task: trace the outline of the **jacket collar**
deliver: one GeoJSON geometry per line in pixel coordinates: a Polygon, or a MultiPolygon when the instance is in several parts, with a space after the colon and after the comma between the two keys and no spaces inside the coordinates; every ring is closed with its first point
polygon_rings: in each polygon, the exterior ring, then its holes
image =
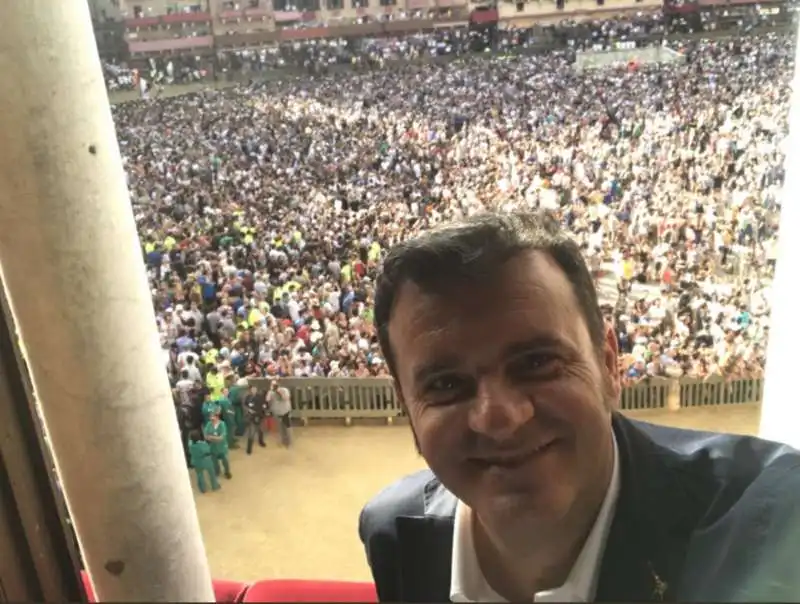
{"type": "Polygon", "coordinates": [[[425,485],[424,494],[424,515],[427,517],[440,517],[454,519],[456,507],[458,501],[456,497],[439,482],[435,477],[425,485]]]}
{"type": "MultiPolygon", "coordinates": [[[[601,566],[596,601],[674,601],[680,592],[680,578],[689,538],[703,511],[701,491],[708,489],[686,472],[678,454],[655,443],[646,433],[646,426],[615,414],[612,421],[620,456],[621,489],[601,566]]],[[[454,521],[457,498],[435,478],[425,485],[423,496],[423,515],[397,517],[402,600],[409,602],[449,601],[454,521]]]]}
{"type": "Polygon", "coordinates": [[[704,512],[704,492],[714,486],[698,480],[699,476],[688,471],[688,466],[681,455],[654,442],[647,433],[649,426],[615,414],[613,425],[620,451],[621,491],[601,567],[596,601],[675,601],[681,592],[680,582],[690,536],[704,512]]]}

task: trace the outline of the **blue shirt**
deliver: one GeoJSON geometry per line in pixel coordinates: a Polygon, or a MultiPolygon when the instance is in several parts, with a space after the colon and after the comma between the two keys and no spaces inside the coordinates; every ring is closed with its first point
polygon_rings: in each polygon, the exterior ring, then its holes
{"type": "Polygon", "coordinates": [[[350,307],[354,301],[354,293],[355,292],[351,291],[345,295],[342,300],[342,311],[348,314],[350,307]]]}
{"type": "Polygon", "coordinates": [[[184,350],[189,350],[195,348],[196,344],[194,340],[188,336],[182,336],[176,339],[176,343],[179,349],[183,351],[184,350]]]}

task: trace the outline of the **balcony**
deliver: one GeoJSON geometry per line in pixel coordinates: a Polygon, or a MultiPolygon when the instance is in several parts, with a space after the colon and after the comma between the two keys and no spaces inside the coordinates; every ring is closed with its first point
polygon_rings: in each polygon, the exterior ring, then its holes
{"type": "Polygon", "coordinates": [[[273,11],[265,8],[253,9],[229,11],[223,11],[218,14],[214,29],[220,34],[245,34],[254,33],[262,31],[273,31],[275,25],[273,17],[273,11]]]}
{"type": "Polygon", "coordinates": [[[211,14],[206,12],[200,13],[195,13],[180,12],[169,14],[149,17],[129,18],[125,19],[125,24],[127,28],[144,27],[151,27],[155,25],[172,24],[209,23],[211,23],[211,14]]]}
{"type": "Polygon", "coordinates": [[[555,0],[530,0],[522,2],[516,2],[512,0],[503,0],[498,4],[499,20],[507,26],[526,27],[535,23],[544,24],[555,23],[565,19],[580,20],[598,18],[607,18],[615,15],[630,12],[641,12],[655,10],[661,7],[661,0],[602,0],[602,5],[595,0],[566,0],[563,9],[558,8],[555,0]]]}
{"type": "Polygon", "coordinates": [[[128,40],[128,50],[132,54],[142,54],[175,53],[213,48],[214,44],[214,37],[210,35],[206,36],[190,37],[153,40],[128,40]]]}

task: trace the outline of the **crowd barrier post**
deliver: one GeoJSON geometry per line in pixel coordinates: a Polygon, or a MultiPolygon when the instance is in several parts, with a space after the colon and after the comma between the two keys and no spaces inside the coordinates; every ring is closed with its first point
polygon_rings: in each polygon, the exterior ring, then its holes
{"type": "Polygon", "coordinates": [[[679,411],[681,407],[680,398],[680,379],[671,379],[669,385],[669,389],[667,401],[667,408],[673,412],[679,411]]]}

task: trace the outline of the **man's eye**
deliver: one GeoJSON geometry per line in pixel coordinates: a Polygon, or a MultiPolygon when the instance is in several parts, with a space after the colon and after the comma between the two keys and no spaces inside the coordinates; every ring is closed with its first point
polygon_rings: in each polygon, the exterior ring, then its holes
{"type": "Polygon", "coordinates": [[[556,356],[552,354],[542,353],[536,353],[534,354],[528,355],[526,359],[529,365],[535,367],[539,367],[548,365],[556,360],[556,356]]]}
{"type": "Polygon", "coordinates": [[[426,386],[427,391],[440,392],[445,392],[455,390],[458,386],[458,379],[453,376],[444,376],[433,379],[426,386]]]}
{"type": "Polygon", "coordinates": [[[551,372],[555,372],[560,366],[559,358],[555,354],[545,353],[534,353],[522,356],[514,365],[514,370],[521,373],[539,375],[547,375],[551,372]]]}
{"type": "Polygon", "coordinates": [[[425,395],[431,397],[441,399],[455,396],[464,389],[464,380],[456,376],[441,376],[433,379],[425,385],[425,395]]]}

